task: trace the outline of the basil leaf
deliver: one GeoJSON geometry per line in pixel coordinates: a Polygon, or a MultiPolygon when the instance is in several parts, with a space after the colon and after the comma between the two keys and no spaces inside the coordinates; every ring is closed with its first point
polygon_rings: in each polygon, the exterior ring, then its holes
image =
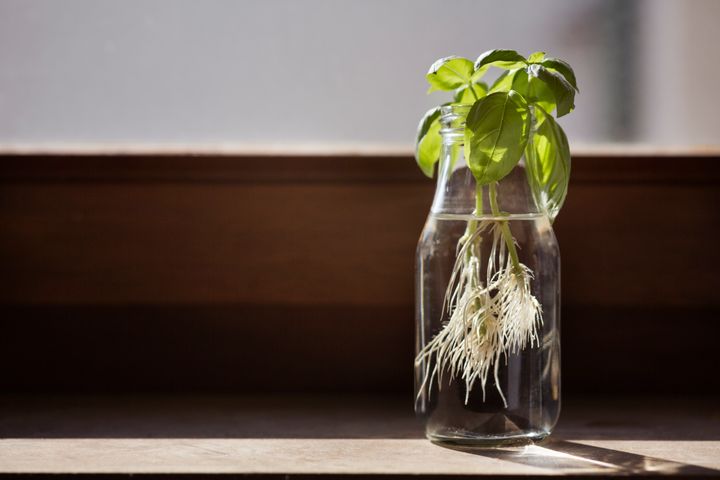
{"type": "Polygon", "coordinates": [[[474,65],[476,71],[491,66],[495,66],[500,68],[509,69],[521,68],[527,64],[525,58],[517,52],[513,50],[491,50],[485,52],[479,56],[474,65]]]}
{"type": "Polygon", "coordinates": [[[439,159],[442,140],[440,133],[441,124],[440,123],[440,107],[435,107],[427,112],[420,121],[417,134],[415,156],[417,164],[425,175],[432,178],[434,174],[434,169],[435,165],[439,159]]]}
{"type": "Polygon", "coordinates": [[[489,66],[485,66],[481,68],[474,71],[471,77],[471,82],[474,83],[480,83],[480,79],[483,77],[487,70],[488,70],[489,66]]]}
{"type": "Polygon", "coordinates": [[[520,94],[512,90],[508,92],[497,92],[489,95],[474,104],[467,116],[465,131],[465,153],[468,164],[478,184],[483,185],[499,180],[508,174],[521,158],[528,138],[528,105],[520,94]]]}
{"type": "Polygon", "coordinates": [[[469,84],[474,71],[473,65],[471,61],[462,57],[450,56],[438,60],[431,66],[429,71],[425,76],[430,85],[428,93],[438,90],[453,90],[465,84],[469,84]]]}
{"type": "Polygon", "coordinates": [[[507,92],[513,89],[512,87],[514,80],[514,78],[518,71],[523,69],[514,69],[512,70],[508,70],[502,73],[496,80],[491,87],[489,91],[490,93],[501,92],[507,92]]]}
{"type": "Polygon", "coordinates": [[[555,58],[548,57],[540,63],[547,69],[561,74],[572,86],[578,93],[579,91],[577,86],[576,79],[574,72],[570,65],[562,60],[555,58]]]}
{"type": "Polygon", "coordinates": [[[567,193],[570,173],[570,152],[566,135],[550,114],[541,109],[535,109],[536,119],[536,124],[526,148],[526,173],[533,196],[540,209],[546,213],[551,221],[555,219],[564,202],[567,193]]]}
{"type": "Polygon", "coordinates": [[[528,56],[527,61],[530,63],[541,63],[545,58],[545,52],[535,52],[528,56]]]}
{"type": "Polygon", "coordinates": [[[548,111],[552,111],[556,108],[555,98],[552,92],[546,84],[527,72],[530,67],[527,69],[523,68],[506,71],[499,77],[490,89],[490,93],[500,92],[513,90],[521,94],[529,104],[537,104],[548,111]]]}
{"type": "Polygon", "coordinates": [[[536,77],[527,73],[529,69],[521,69],[515,72],[512,83],[511,88],[521,94],[529,104],[535,104],[539,105],[545,110],[549,112],[553,111],[556,107],[555,97],[549,87],[543,82],[536,77]]]}
{"type": "Polygon", "coordinates": [[[554,96],[557,109],[557,116],[560,117],[570,112],[574,109],[574,101],[575,91],[572,85],[559,73],[547,69],[541,65],[534,64],[527,68],[529,74],[536,77],[547,85],[554,96]]]}
{"type": "Polygon", "coordinates": [[[538,105],[550,113],[555,110],[557,106],[554,94],[548,86],[537,78],[533,76],[528,76],[528,96],[532,99],[528,102],[538,105]]]}
{"type": "Polygon", "coordinates": [[[461,104],[472,104],[487,94],[488,86],[483,82],[469,84],[472,86],[465,86],[458,89],[455,93],[454,102],[461,104]]]}

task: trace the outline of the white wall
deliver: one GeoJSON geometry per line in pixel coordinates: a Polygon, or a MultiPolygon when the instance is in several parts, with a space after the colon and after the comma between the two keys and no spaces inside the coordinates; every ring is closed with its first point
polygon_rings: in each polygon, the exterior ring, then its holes
{"type": "Polygon", "coordinates": [[[640,81],[645,86],[640,97],[639,141],[650,143],[704,145],[720,145],[720,33],[720,0],[695,0],[682,2],[674,0],[655,0],[651,3],[646,1],[644,21],[640,33],[642,41],[642,49],[645,53],[640,81]]]}
{"type": "MultiPolygon", "coordinates": [[[[581,90],[574,113],[562,120],[573,143],[612,141],[612,109],[623,100],[621,90],[607,88],[616,79],[607,24],[619,2],[596,0],[433,1],[427,0],[197,0],[0,0],[0,144],[7,146],[107,145],[150,145],[214,147],[225,145],[355,145],[410,146],[418,119],[429,106],[444,100],[443,94],[425,95],[424,73],[433,59],[455,53],[472,58],[489,48],[514,48],[526,53],[540,49],[568,60],[576,68],[581,90]]],[[[665,140],[665,129],[643,118],[648,125],[638,130],[642,141],[665,140]]],[[[713,143],[718,124],[673,141],[713,143]]],[[[720,94],[713,90],[688,109],[703,108],[707,100],[718,104],[720,94]]],[[[707,83],[720,80],[717,66],[705,73],[707,83]]],[[[704,47],[717,58],[717,41],[704,47]]],[[[687,41],[677,48],[691,48],[687,41]]]]}

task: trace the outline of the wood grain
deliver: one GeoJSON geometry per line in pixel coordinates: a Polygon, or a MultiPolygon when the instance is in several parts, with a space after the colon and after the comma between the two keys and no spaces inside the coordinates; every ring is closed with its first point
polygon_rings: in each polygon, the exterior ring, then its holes
{"type": "MultiPolygon", "coordinates": [[[[6,391],[167,390],[410,391],[412,354],[414,246],[430,205],[433,187],[405,156],[334,156],[130,155],[102,156],[0,155],[0,387],[6,391]]],[[[720,337],[720,299],[715,271],[720,267],[720,158],[684,156],[576,156],[569,197],[556,225],[563,261],[564,388],[568,391],[720,392],[720,379],[711,373],[716,338],[720,337]]]]}

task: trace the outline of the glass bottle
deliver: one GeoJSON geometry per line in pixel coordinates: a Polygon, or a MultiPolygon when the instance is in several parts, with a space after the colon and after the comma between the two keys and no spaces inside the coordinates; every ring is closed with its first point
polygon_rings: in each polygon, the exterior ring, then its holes
{"type": "Polygon", "coordinates": [[[548,216],[540,211],[532,195],[522,161],[505,177],[495,184],[478,186],[464,158],[463,143],[464,122],[470,106],[442,106],[441,116],[443,144],[438,170],[437,188],[431,210],[421,235],[416,252],[416,412],[425,418],[427,438],[439,442],[492,445],[536,441],[549,435],[557,421],[560,409],[560,345],[559,341],[560,269],[559,248],[548,216]],[[509,291],[502,281],[512,282],[524,275],[527,287],[509,291]],[[524,307],[502,309],[517,304],[524,307]]]}

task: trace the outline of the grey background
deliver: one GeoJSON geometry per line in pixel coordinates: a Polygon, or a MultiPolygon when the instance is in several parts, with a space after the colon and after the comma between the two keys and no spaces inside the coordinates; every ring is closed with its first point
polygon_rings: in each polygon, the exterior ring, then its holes
{"type": "Polygon", "coordinates": [[[720,34],[714,23],[720,18],[720,2],[712,0],[516,0],[512,1],[308,0],[145,0],[0,0],[0,146],[7,147],[51,148],[73,146],[139,146],[255,148],[411,147],[418,119],[428,107],[446,100],[442,92],[426,96],[425,71],[436,58],[454,53],[472,58],[489,48],[513,48],[527,54],[540,49],[565,59],[575,67],[581,91],[575,112],[561,120],[574,144],[628,142],[670,146],[718,145],[720,129],[715,110],[720,103],[720,34]]]}

